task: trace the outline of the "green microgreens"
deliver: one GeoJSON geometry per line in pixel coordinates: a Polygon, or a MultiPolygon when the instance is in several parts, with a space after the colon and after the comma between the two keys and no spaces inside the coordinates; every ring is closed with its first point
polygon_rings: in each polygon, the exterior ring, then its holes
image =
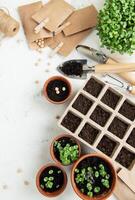
{"type": "Polygon", "coordinates": [[[105,3],[103,9],[99,11],[97,30],[98,30],[98,34],[100,38],[102,46],[104,47],[105,46],[113,52],[118,52],[122,54],[125,53],[131,54],[134,52],[135,48],[135,0],[105,0],[105,3]]]}
{"type": "Polygon", "coordinates": [[[79,149],[78,145],[73,145],[73,146],[68,143],[67,143],[65,147],[62,147],[61,143],[60,141],[56,141],[54,144],[54,147],[59,151],[60,159],[61,163],[64,165],[69,165],[71,164],[78,159],[79,155],[79,149]]]}
{"type": "Polygon", "coordinates": [[[81,189],[80,190],[81,192],[86,194],[87,196],[92,197],[95,195],[97,195],[101,192],[101,188],[108,189],[110,188],[110,178],[111,178],[110,174],[108,174],[104,165],[102,164],[97,165],[99,166],[88,166],[90,167],[80,169],[78,168],[75,169],[75,181],[77,185],[81,185],[81,189]],[[97,180],[97,184],[96,182],[97,180]],[[83,187],[84,185],[84,189],[83,187]]]}

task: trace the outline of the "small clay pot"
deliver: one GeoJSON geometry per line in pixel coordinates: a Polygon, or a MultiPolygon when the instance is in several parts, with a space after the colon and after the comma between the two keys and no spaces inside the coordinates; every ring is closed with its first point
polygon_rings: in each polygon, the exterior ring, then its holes
{"type": "Polygon", "coordinates": [[[54,76],[50,78],[45,82],[43,89],[43,94],[49,102],[50,102],[54,104],[62,104],[66,102],[70,97],[72,92],[72,87],[70,82],[65,78],[61,76],[54,76]],[[51,82],[57,80],[62,81],[67,85],[68,91],[68,95],[64,100],[60,101],[55,101],[51,99],[50,98],[48,95],[47,91],[48,85],[50,82],[51,82]]]}
{"type": "Polygon", "coordinates": [[[65,189],[67,185],[67,177],[66,173],[61,166],[51,163],[48,164],[42,167],[41,168],[38,172],[36,178],[36,185],[39,192],[43,195],[47,197],[55,197],[61,194],[65,189]],[[40,176],[45,169],[49,167],[53,167],[52,166],[59,168],[63,173],[64,177],[64,182],[61,188],[54,192],[45,192],[40,186],[40,176]]]}
{"type": "MultiPolygon", "coordinates": [[[[50,153],[53,160],[59,165],[65,166],[60,162],[61,161],[57,159],[54,153],[54,142],[57,141],[62,138],[65,137],[73,139],[75,141],[79,148],[79,159],[81,155],[81,147],[79,141],[77,140],[73,137],[69,135],[65,134],[62,134],[54,138],[51,144],[50,149],[50,153]]],[[[73,161],[73,163],[69,165],[69,166],[75,163],[73,161]]]]}
{"type": "Polygon", "coordinates": [[[94,153],[92,154],[87,154],[83,156],[74,164],[72,169],[71,172],[71,180],[72,186],[77,195],[83,200],[105,200],[107,199],[112,195],[116,185],[117,179],[117,174],[113,166],[109,160],[100,154],[94,153]],[[87,158],[89,158],[90,157],[97,157],[101,159],[107,163],[112,173],[112,177],[113,177],[111,188],[109,189],[107,193],[104,194],[104,193],[100,195],[94,197],[90,197],[82,193],[81,192],[78,188],[74,180],[74,178],[75,170],[80,162],[87,158]]]}

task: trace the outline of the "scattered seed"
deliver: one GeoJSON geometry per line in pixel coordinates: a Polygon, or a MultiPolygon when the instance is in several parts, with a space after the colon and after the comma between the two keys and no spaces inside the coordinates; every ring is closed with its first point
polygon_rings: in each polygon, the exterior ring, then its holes
{"type": "Polygon", "coordinates": [[[8,188],[8,184],[7,186],[6,184],[2,186],[3,190],[7,190],[8,188]]]}
{"type": "Polygon", "coordinates": [[[56,119],[59,120],[60,118],[59,114],[58,116],[57,114],[56,119]]]}
{"type": "Polygon", "coordinates": [[[24,185],[28,186],[30,184],[29,181],[25,180],[24,183],[24,185]]]}
{"type": "Polygon", "coordinates": [[[22,169],[18,168],[17,171],[18,174],[22,173],[22,169]]]}
{"type": "Polygon", "coordinates": [[[39,84],[39,81],[37,80],[36,79],[35,84],[39,84]]]}

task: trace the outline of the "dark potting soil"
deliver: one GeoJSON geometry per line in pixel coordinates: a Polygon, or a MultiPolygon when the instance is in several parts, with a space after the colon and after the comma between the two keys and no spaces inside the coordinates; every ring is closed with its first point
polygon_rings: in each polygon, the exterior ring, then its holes
{"type": "Polygon", "coordinates": [[[88,82],[84,88],[85,91],[89,93],[95,97],[98,97],[100,93],[103,88],[103,85],[95,80],[94,78],[91,78],[88,82]]]}
{"type": "Polygon", "coordinates": [[[89,124],[87,122],[79,134],[79,137],[83,139],[83,140],[92,145],[95,141],[95,140],[97,137],[99,133],[100,132],[89,124]]]}
{"type": "MultiPolygon", "coordinates": [[[[97,157],[90,157],[92,158],[87,158],[82,161],[78,164],[77,169],[79,169],[81,172],[81,169],[87,169],[89,167],[95,167],[98,169],[95,171],[98,171],[100,163],[101,164],[103,164],[105,168],[105,170],[110,176],[109,181],[110,179],[110,187],[111,189],[111,185],[113,181],[113,176],[111,170],[106,162],[97,157]]],[[[99,193],[94,193],[94,197],[95,196],[103,194],[105,194],[110,190],[106,188],[101,184],[101,177],[94,179],[93,182],[93,187],[95,187],[99,186],[101,189],[99,193]]],[[[87,195],[87,183],[85,180],[83,184],[81,183],[76,183],[77,186],[80,191],[81,191],[82,187],[84,190],[84,194],[87,195]]],[[[74,181],[77,176],[77,174],[75,174],[75,176],[74,181]]]]}
{"type": "MultiPolygon", "coordinates": [[[[70,146],[72,146],[77,145],[74,139],[67,137],[63,137],[63,138],[58,139],[60,140],[56,140],[60,142],[62,147],[64,148],[66,145],[66,144],[70,144],[70,146]]],[[[58,147],[57,149],[55,145],[53,148],[54,154],[58,161],[59,160],[61,163],[60,158],[60,153],[58,149],[58,147]]]]}
{"type": "Polygon", "coordinates": [[[116,117],[115,117],[108,129],[109,131],[121,139],[123,139],[123,137],[124,137],[126,132],[128,128],[128,124],[125,122],[124,122],[118,118],[116,117]]]}
{"type": "Polygon", "coordinates": [[[68,99],[69,93],[70,93],[69,88],[66,82],[65,82],[61,80],[54,80],[50,81],[47,87],[47,94],[49,98],[53,101],[58,102],[64,101],[67,97],[68,99]],[[57,94],[57,90],[58,88],[58,92],[57,94]]]}
{"type": "Polygon", "coordinates": [[[82,120],[82,119],[75,115],[73,113],[69,111],[62,121],[61,123],[62,125],[73,133],[74,133],[80,124],[82,120]]]}
{"type": "Polygon", "coordinates": [[[72,107],[74,108],[83,114],[86,115],[89,110],[91,107],[93,103],[93,102],[84,96],[85,95],[80,94],[77,98],[75,102],[73,103],[72,107]]]}
{"type": "Polygon", "coordinates": [[[97,106],[94,111],[90,117],[90,119],[91,119],[98,124],[103,127],[105,126],[111,114],[110,113],[106,111],[102,108],[99,106],[97,106]]]}
{"type": "Polygon", "coordinates": [[[123,166],[127,168],[130,168],[131,165],[132,167],[132,165],[135,160],[135,154],[131,152],[125,148],[122,148],[122,149],[118,155],[116,159],[117,163],[118,162],[123,166]]]}
{"type": "Polygon", "coordinates": [[[106,136],[103,136],[103,137],[99,143],[97,147],[99,150],[108,156],[111,156],[117,144],[115,143],[117,142],[115,142],[106,136]]]}
{"type": "Polygon", "coordinates": [[[127,143],[133,147],[135,148],[135,128],[134,128],[131,133],[127,140],[127,143]]]}
{"type": "Polygon", "coordinates": [[[123,104],[119,111],[119,113],[120,113],[124,116],[132,121],[134,121],[135,119],[135,105],[132,104],[126,100],[123,104]]]}
{"type": "Polygon", "coordinates": [[[109,89],[107,91],[101,100],[101,101],[113,109],[115,109],[120,99],[120,96],[119,96],[113,92],[109,89]]]}
{"type": "Polygon", "coordinates": [[[73,75],[80,76],[80,78],[83,72],[83,68],[82,64],[76,61],[77,62],[71,61],[69,62],[65,62],[61,68],[62,72],[67,75],[73,75]]]}
{"type": "Polygon", "coordinates": [[[58,190],[63,186],[64,182],[64,175],[60,168],[53,166],[51,166],[47,168],[41,173],[39,180],[40,184],[41,187],[41,185],[45,185],[44,178],[47,177],[54,177],[53,184],[52,188],[50,189],[51,188],[46,188],[45,186],[44,190],[42,187],[40,188],[46,192],[47,192],[51,193],[54,192],[58,190]],[[50,169],[51,170],[53,170],[53,174],[49,174],[50,169]],[[61,171],[61,173],[58,172],[61,171]]]}

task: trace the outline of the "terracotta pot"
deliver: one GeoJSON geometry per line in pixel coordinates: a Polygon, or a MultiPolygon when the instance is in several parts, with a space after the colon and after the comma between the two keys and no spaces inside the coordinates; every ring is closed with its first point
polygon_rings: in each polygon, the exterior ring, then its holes
{"type": "Polygon", "coordinates": [[[61,76],[53,76],[49,78],[45,83],[43,89],[43,94],[49,102],[53,103],[54,104],[62,104],[66,102],[70,97],[72,93],[72,87],[70,82],[65,78],[61,76]],[[48,96],[47,91],[47,87],[50,81],[54,81],[52,80],[60,80],[66,83],[68,87],[69,91],[69,95],[68,96],[65,100],[58,102],[51,100],[48,96]]]}
{"type": "Polygon", "coordinates": [[[95,153],[93,154],[88,154],[81,157],[73,166],[71,173],[71,180],[72,186],[77,195],[83,200],[104,200],[109,198],[112,194],[115,188],[117,179],[117,175],[115,170],[113,166],[109,160],[103,156],[99,154],[95,153]],[[107,193],[94,197],[91,197],[93,198],[86,196],[88,195],[85,195],[82,193],[80,191],[77,187],[77,186],[74,180],[74,172],[80,162],[86,158],[90,158],[88,157],[97,157],[101,159],[107,163],[111,170],[113,178],[112,182],[112,186],[111,187],[108,191],[107,193]]]}
{"type": "MultiPolygon", "coordinates": [[[[75,141],[79,148],[79,158],[81,155],[81,147],[79,141],[77,140],[73,137],[69,135],[65,134],[62,134],[54,138],[51,144],[50,149],[50,153],[53,160],[59,165],[63,165],[64,166],[56,157],[54,153],[54,147],[53,149],[54,145],[54,142],[60,139],[60,138],[67,137],[73,139],[75,141]]],[[[74,162],[71,164],[67,166],[69,166],[73,164],[74,162]]]]}
{"type": "Polygon", "coordinates": [[[43,195],[47,197],[55,197],[59,195],[65,190],[67,183],[67,177],[66,173],[61,166],[51,163],[48,164],[42,167],[41,168],[38,172],[36,178],[36,185],[39,192],[43,195]],[[43,171],[47,168],[51,166],[57,167],[63,172],[64,178],[64,183],[62,187],[58,190],[54,192],[50,193],[49,192],[45,192],[40,186],[40,176],[43,171]]]}

